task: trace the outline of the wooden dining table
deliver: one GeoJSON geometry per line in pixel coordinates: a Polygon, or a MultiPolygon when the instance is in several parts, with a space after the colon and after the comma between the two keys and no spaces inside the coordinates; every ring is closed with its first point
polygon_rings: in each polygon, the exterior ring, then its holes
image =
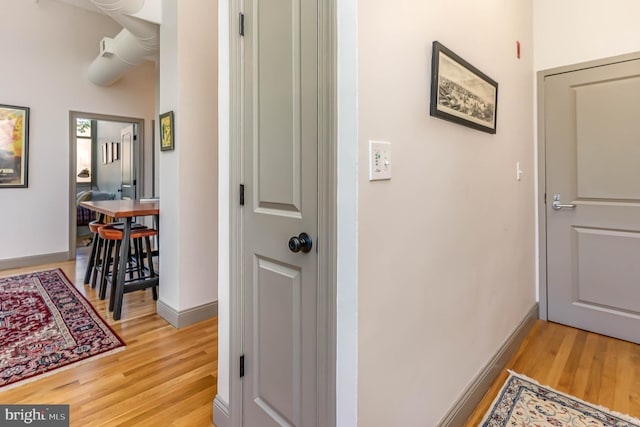
{"type": "MultiPolygon", "coordinates": [[[[99,213],[98,222],[104,222],[106,216],[116,219],[124,219],[123,236],[119,259],[118,276],[111,285],[124,286],[127,260],[130,247],[130,239],[132,222],[134,217],[149,216],[155,216],[156,229],[159,224],[159,200],[148,201],[130,200],[103,200],[101,201],[84,201],[80,203],[80,206],[99,213]]],[[[96,233],[93,238],[92,255],[90,258],[85,272],[84,283],[89,283],[94,261],[94,255],[97,248],[98,237],[96,233]]],[[[122,305],[122,301],[117,299],[115,302],[113,316],[114,320],[119,320],[121,315],[122,305]]]]}

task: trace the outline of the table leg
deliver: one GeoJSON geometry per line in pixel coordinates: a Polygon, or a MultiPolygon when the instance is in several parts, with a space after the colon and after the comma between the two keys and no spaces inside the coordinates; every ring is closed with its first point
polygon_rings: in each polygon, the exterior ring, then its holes
{"type": "Polygon", "coordinates": [[[119,320],[121,316],[122,304],[122,298],[118,296],[123,295],[127,263],[130,244],[131,227],[132,223],[132,217],[127,217],[125,222],[120,252],[120,256],[117,279],[115,283],[112,283],[116,290],[115,295],[115,301],[113,315],[113,320],[119,320]]]}
{"type": "MultiPolygon", "coordinates": [[[[92,248],[90,257],[88,261],[85,273],[84,280],[84,284],[89,284],[93,267],[95,263],[95,257],[97,250],[99,235],[95,233],[92,240],[92,248]]],[[[104,222],[105,215],[100,212],[98,219],[99,222],[104,222]]]]}

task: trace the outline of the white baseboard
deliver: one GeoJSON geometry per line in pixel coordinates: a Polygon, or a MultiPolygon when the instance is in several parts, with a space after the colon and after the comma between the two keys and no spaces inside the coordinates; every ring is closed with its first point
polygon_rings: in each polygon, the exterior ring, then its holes
{"type": "Polygon", "coordinates": [[[203,305],[178,312],[159,299],[157,302],[157,314],[163,318],[172,325],[177,328],[182,328],[216,316],[218,313],[218,301],[214,301],[203,305]]]}
{"type": "Polygon", "coordinates": [[[480,372],[458,400],[452,407],[442,420],[437,425],[441,427],[456,427],[463,426],[482,399],[495,379],[505,367],[533,326],[538,317],[538,303],[536,303],[527,314],[518,326],[491,359],[480,372]]]}
{"type": "Polygon", "coordinates": [[[217,394],[213,402],[213,422],[216,427],[230,427],[231,425],[230,410],[228,404],[221,399],[217,394]]]}
{"type": "Polygon", "coordinates": [[[0,270],[29,267],[60,262],[69,260],[69,252],[64,252],[47,254],[10,259],[4,260],[0,260],[0,270]]]}

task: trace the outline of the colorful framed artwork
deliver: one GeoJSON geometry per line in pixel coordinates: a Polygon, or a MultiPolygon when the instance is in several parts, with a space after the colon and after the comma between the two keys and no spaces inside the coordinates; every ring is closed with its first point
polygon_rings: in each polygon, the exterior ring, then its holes
{"type": "Polygon", "coordinates": [[[161,151],[165,151],[174,150],[174,119],[173,110],[168,112],[160,115],[159,119],[160,125],[160,133],[161,145],[160,147],[161,151]]]}
{"type": "Polygon", "coordinates": [[[29,108],[0,104],[0,188],[24,188],[28,187],[28,154],[29,132],[29,108]]]}
{"type": "Polygon", "coordinates": [[[432,63],[430,115],[436,117],[492,134],[496,134],[498,89],[498,83],[438,42],[434,40],[432,54],[432,63]]]}

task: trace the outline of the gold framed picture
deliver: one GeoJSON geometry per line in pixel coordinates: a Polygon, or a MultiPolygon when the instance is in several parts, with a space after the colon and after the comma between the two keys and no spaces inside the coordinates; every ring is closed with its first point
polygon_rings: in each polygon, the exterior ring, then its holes
{"type": "Polygon", "coordinates": [[[161,151],[165,151],[174,150],[174,119],[173,110],[168,112],[160,115],[159,119],[160,125],[160,135],[161,145],[160,147],[161,151]]]}

